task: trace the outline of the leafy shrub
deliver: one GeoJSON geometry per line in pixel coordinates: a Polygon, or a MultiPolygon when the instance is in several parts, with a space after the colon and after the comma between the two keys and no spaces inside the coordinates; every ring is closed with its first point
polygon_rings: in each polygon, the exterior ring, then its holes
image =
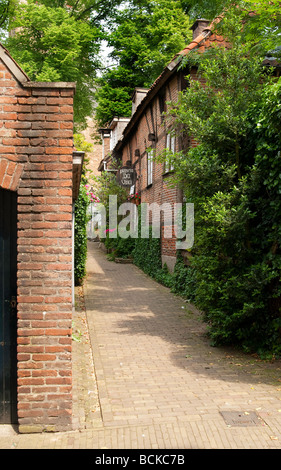
{"type": "Polygon", "coordinates": [[[153,277],[156,273],[156,272],[162,268],[161,261],[161,257],[160,238],[152,238],[152,227],[149,227],[149,238],[143,238],[139,235],[135,242],[135,246],[133,254],[134,263],[140,268],[147,274],[153,277]]]}
{"type": "Polygon", "coordinates": [[[154,275],[154,279],[158,282],[169,288],[171,288],[173,284],[173,274],[171,274],[166,264],[166,262],[160,270],[160,268],[156,271],[154,275]]]}
{"type": "Polygon", "coordinates": [[[173,162],[177,181],[181,183],[187,201],[195,204],[195,241],[192,251],[191,266],[184,270],[182,262],[178,260],[173,278],[173,291],[180,292],[192,299],[203,312],[214,345],[226,344],[239,346],[248,352],[257,352],[262,356],[281,355],[281,230],[280,225],[281,203],[280,117],[281,101],[281,81],[265,75],[260,60],[239,44],[239,38],[237,34],[232,49],[226,51],[219,48],[194,59],[205,84],[190,80],[190,87],[180,95],[178,102],[170,106],[169,117],[175,120],[175,131],[193,136],[198,145],[174,156],[173,162]]]}
{"type": "Polygon", "coordinates": [[[192,302],[195,300],[196,286],[196,273],[195,269],[190,266],[186,266],[184,262],[182,254],[179,252],[177,256],[177,259],[173,274],[172,275],[171,290],[173,293],[181,295],[184,298],[192,302]]]}
{"type": "Polygon", "coordinates": [[[106,247],[110,254],[110,258],[114,260],[116,258],[124,258],[124,259],[133,257],[132,256],[132,254],[135,247],[135,239],[131,237],[125,238],[121,238],[118,233],[116,238],[111,238],[109,237],[109,233],[107,233],[106,237],[104,242],[106,247]]]}
{"type": "Polygon", "coordinates": [[[146,227],[148,231],[147,238],[142,237],[142,224],[145,224],[141,217],[141,205],[138,208],[138,236],[135,240],[135,247],[133,253],[134,264],[135,264],[147,274],[154,277],[155,273],[162,268],[161,259],[161,253],[160,238],[153,238],[153,226],[146,227]]]}
{"type": "Polygon", "coordinates": [[[74,250],[74,271],[75,285],[81,285],[86,274],[87,243],[87,224],[88,220],[87,209],[89,204],[89,200],[85,186],[81,184],[79,189],[79,193],[78,198],[75,204],[75,227],[74,250]]]}

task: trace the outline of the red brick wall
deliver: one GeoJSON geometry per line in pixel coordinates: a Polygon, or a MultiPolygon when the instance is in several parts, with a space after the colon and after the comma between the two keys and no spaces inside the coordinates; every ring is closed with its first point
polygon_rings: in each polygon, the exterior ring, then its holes
{"type": "Polygon", "coordinates": [[[94,176],[99,176],[100,174],[98,168],[103,156],[103,148],[102,144],[97,141],[97,138],[100,139],[100,135],[97,128],[95,121],[89,118],[87,120],[87,128],[82,131],[86,141],[92,144],[92,150],[87,152],[87,157],[89,161],[88,165],[88,169],[92,172],[91,175],[94,176]]]}
{"type": "Polygon", "coordinates": [[[18,196],[18,395],[18,412],[19,430],[23,432],[66,429],[71,425],[72,401],[71,359],[72,277],[72,176],[73,128],[73,99],[74,89],[72,84],[20,84],[0,60],[0,187],[17,192],[18,196]]]}
{"type": "MultiPolygon", "coordinates": [[[[167,129],[161,118],[161,114],[159,98],[159,93],[153,99],[140,118],[129,138],[127,138],[122,153],[122,159],[123,165],[131,157],[133,163],[136,163],[136,169],[139,177],[136,186],[136,192],[141,192],[141,202],[151,203],[155,202],[159,204],[168,203],[173,204],[178,202],[182,202],[181,194],[177,187],[172,186],[169,184],[173,178],[173,173],[165,173],[164,168],[164,163],[153,163],[153,182],[151,186],[147,186],[147,148],[154,147],[156,154],[161,153],[166,147],[166,139],[167,129]],[[149,141],[148,135],[153,132],[156,136],[156,142],[149,141]],[[139,150],[140,157],[135,156],[135,149],[139,150]]],[[[176,259],[176,254],[175,237],[171,238],[165,239],[162,230],[161,242],[162,262],[170,262],[171,269],[176,259]]],[[[177,75],[166,84],[161,91],[164,101],[176,101],[180,90],[180,81],[177,75]]],[[[175,149],[178,150],[178,142],[175,149]]]]}

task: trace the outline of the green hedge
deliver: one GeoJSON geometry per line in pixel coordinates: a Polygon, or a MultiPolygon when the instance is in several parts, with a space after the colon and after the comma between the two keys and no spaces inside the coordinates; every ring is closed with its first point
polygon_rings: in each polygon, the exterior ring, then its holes
{"type": "Polygon", "coordinates": [[[124,258],[124,259],[133,257],[132,256],[132,254],[135,247],[135,239],[129,237],[126,239],[121,238],[118,234],[116,238],[110,238],[109,233],[107,233],[106,237],[104,240],[105,247],[107,248],[109,254],[109,258],[113,260],[116,258],[124,258]]]}
{"type": "Polygon", "coordinates": [[[147,238],[142,238],[142,224],[144,223],[141,219],[141,206],[138,207],[138,238],[135,239],[135,246],[133,254],[134,263],[147,274],[155,278],[156,273],[162,268],[161,263],[161,247],[159,238],[153,238],[153,228],[151,225],[148,229],[147,238]]]}
{"type": "Polygon", "coordinates": [[[171,290],[172,292],[180,295],[191,302],[195,300],[196,290],[196,271],[190,266],[186,266],[181,252],[178,252],[177,259],[174,271],[172,275],[171,290]]]}
{"type": "Polygon", "coordinates": [[[87,209],[89,204],[89,200],[85,186],[82,184],[80,185],[79,194],[77,200],[75,204],[75,226],[74,249],[74,271],[75,285],[81,285],[86,274],[87,245],[87,226],[88,220],[87,209]]]}

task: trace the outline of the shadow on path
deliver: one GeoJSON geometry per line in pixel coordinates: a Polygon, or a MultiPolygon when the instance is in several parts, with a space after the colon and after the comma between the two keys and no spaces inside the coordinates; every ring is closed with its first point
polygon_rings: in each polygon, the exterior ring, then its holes
{"type": "MultiPolygon", "coordinates": [[[[159,284],[150,278],[135,266],[126,264],[115,264],[107,259],[105,253],[98,248],[98,243],[90,243],[89,248],[93,263],[88,263],[87,295],[88,308],[97,310],[107,324],[106,318],[110,318],[110,326],[119,335],[123,336],[125,343],[132,336],[136,349],[138,344],[149,338],[150,344],[154,343],[155,338],[159,338],[167,344],[167,353],[173,365],[178,368],[204,376],[212,380],[224,380],[237,382],[273,384],[281,387],[281,361],[263,361],[252,355],[248,355],[229,347],[212,348],[208,338],[206,324],[202,322],[202,317],[196,308],[179,297],[171,293],[169,289],[159,284]]],[[[161,360],[159,353],[148,350],[151,362],[155,354],[155,360],[161,360]]]]}

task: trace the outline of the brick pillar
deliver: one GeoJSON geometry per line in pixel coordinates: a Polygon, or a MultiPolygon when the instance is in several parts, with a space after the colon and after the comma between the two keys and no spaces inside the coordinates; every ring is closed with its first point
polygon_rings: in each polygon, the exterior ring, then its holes
{"type": "Polygon", "coordinates": [[[17,299],[18,331],[18,420],[20,432],[60,431],[71,428],[72,417],[71,336],[72,312],[72,164],[73,142],[73,98],[75,87],[72,83],[34,83],[29,81],[5,51],[0,62],[0,187],[18,192],[18,295],[17,299]]]}
{"type": "Polygon", "coordinates": [[[73,110],[72,103],[73,89],[46,87],[34,84],[27,91],[28,96],[17,98],[21,109],[16,123],[18,138],[28,141],[28,145],[17,146],[16,152],[27,157],[18,191],[18,378],[18,407],[19,427],[21,432],[66,429],[71,423],[72,402],[71,397],[71,330],[72,308],[72,158],[73,147],[72,134],[73,110]]]}

